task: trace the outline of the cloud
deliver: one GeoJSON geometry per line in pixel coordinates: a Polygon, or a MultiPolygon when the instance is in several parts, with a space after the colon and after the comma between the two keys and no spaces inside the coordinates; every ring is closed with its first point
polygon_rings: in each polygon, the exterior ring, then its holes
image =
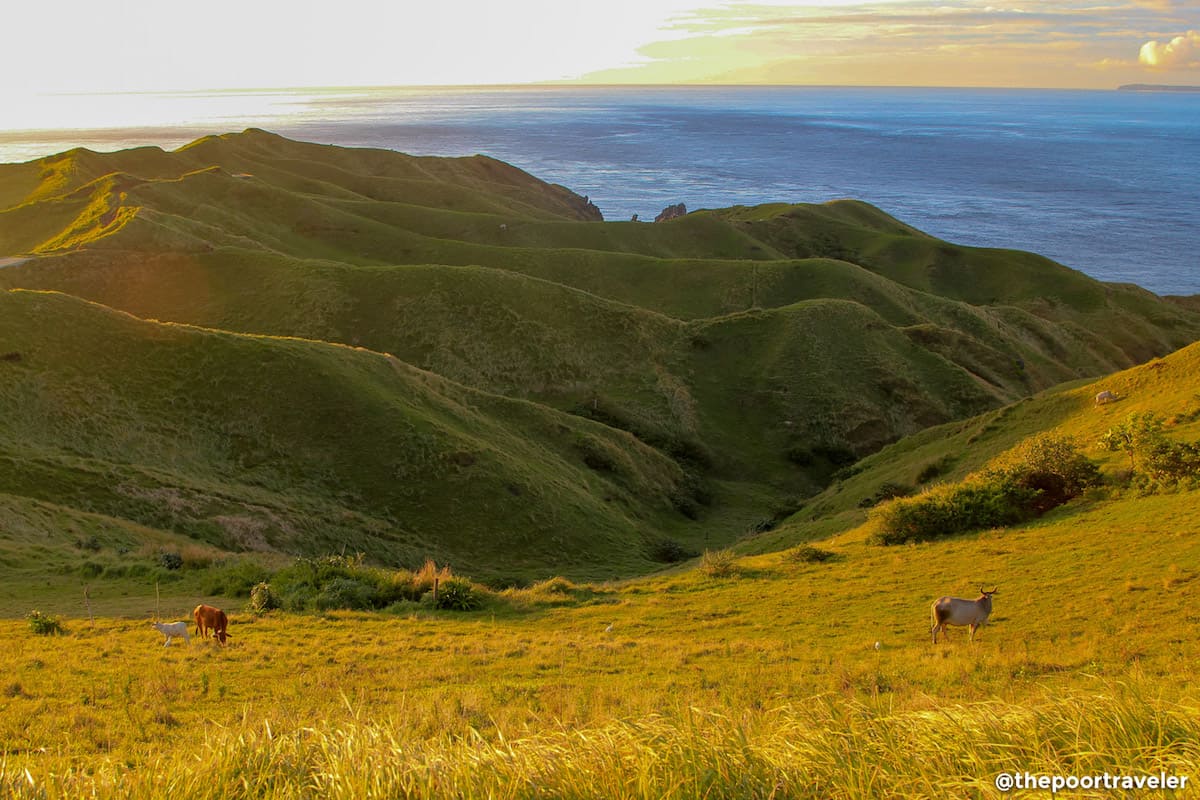
{"type": "Polygon", "coordinates": [[[1190,30],[1184,34],[1176,37],[1163,44],[1156,40],[1151,40],[1142,45],[1139,52],[1139,62],[1144,66],[1161,69],[1200,68],[1200,31],[1190,30]]]}
{"type": "MultiPolygon", "coordinates": [[[[1137,49],[1150,39],[1183,30],[1193,32],[1200,0],[695,0],[694,8],[674,16],[668,26],[671,41],[650,43],[640,48],[642,74],[605,75],[612,80],[678,79],[698,82],[805,83],[953,84],[1108,87],[1112,82],[1135,82],[1147,65],[1145,54],[1139,64],[1137,49]]],[[[1185,37],[1150,48],[1159,66],[1181,69],[1200,61],[1200,42],[1185,37]]]]}

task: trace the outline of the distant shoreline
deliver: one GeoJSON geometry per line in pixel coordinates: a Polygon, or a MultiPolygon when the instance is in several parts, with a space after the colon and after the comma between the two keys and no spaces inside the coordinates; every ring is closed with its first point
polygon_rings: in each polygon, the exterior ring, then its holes
{"type": "Polygon", "coordinates": [[[1119,91],[1146,92],[1169,92],[1192,93],[1200,92],[1200,86],[1192,85],[1167,85],[1145,84],[1130,84],[1117,87],[1119,91]]]}

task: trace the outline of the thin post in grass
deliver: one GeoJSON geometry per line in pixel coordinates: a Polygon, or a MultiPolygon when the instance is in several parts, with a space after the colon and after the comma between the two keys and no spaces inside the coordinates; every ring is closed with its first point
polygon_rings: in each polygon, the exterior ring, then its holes
{"type": "Polygon", "coordinates": [[[160,610],[160,596],[159,583],[156,579],[155,585],[156,593],[156,600],[155,617],[156,621],[161,619],[160,610]]]}
{"type": "Polygon", "coordinates": [[[90,602],[90,586],[85,585],[83,594],[86,608],[88,612],[90,624],[94,626],[94,618],[90,602]]]}

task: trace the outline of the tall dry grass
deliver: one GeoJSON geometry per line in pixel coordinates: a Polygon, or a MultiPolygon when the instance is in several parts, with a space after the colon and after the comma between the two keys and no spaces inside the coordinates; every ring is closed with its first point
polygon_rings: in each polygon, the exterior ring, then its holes
{"type": "MultiPolygon", "coordinates": [[[[375,721],[356,711],[335,729],[304,727],[283,731],[245,717],[237,726],[207,729],[187,751],[164,753],[135,766],[111,763],[42,777],[11,759],[0,764],[0,792],[19,798],[111,797],[192,800],[227,798],[441,798],[482,799],[585,798],[665,800],[775,798],[949,798],[1005,796],[993,786],[998,771],[1081,776],[1106,773],[1178,775],[1200,781],[1200,708],[1163,699],[1137,683],[1116,683],[1102,693],[1047,694],[1022,706],[996,701],[897,712],[832,695],[732,716],[691,708],[577,730],[552,726],[507,738],[497,730],[423,738],[407,730],[403,720],[375,721]]],[[[1197,796],[1195,788],[1176,794],[1143,791],[1138,797],[1197,796]]]]}

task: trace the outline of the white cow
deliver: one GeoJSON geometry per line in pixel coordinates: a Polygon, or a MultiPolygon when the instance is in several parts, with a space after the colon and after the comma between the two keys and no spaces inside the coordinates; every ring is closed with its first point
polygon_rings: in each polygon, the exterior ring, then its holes
{"type": "Polygon", "coordinates": [[[164,647],[169,646],[171,642],[172,638],[183,637],[188,644],[190,644],[190,637],[188,631],[188,622],[165,623],[155,622],[151,625],[166,637],[164,643],[164,647]]]}
{"type": "Polygon", "coordinates": [[[1096,395],[1095,402],[1096,405],[1108,404],[1109,403],[1114,402],[1118,399],[1115,393],[1109,390],[1105,390],[1100,392],[1096,395]]]}
{"type": "Polygon", "coordinates": [[[933,644],[937,642],[938,633],[942,632],[948,640],[947,625],[969,626],[971,642],[978,627],[986,623],[992,610],[992,597],[996,592],[997,587],[990,591],[986,591],[980,586],[981,596],[975,600],[949,597],[941,597],[932,604],[931,611],[933,644]]]}

